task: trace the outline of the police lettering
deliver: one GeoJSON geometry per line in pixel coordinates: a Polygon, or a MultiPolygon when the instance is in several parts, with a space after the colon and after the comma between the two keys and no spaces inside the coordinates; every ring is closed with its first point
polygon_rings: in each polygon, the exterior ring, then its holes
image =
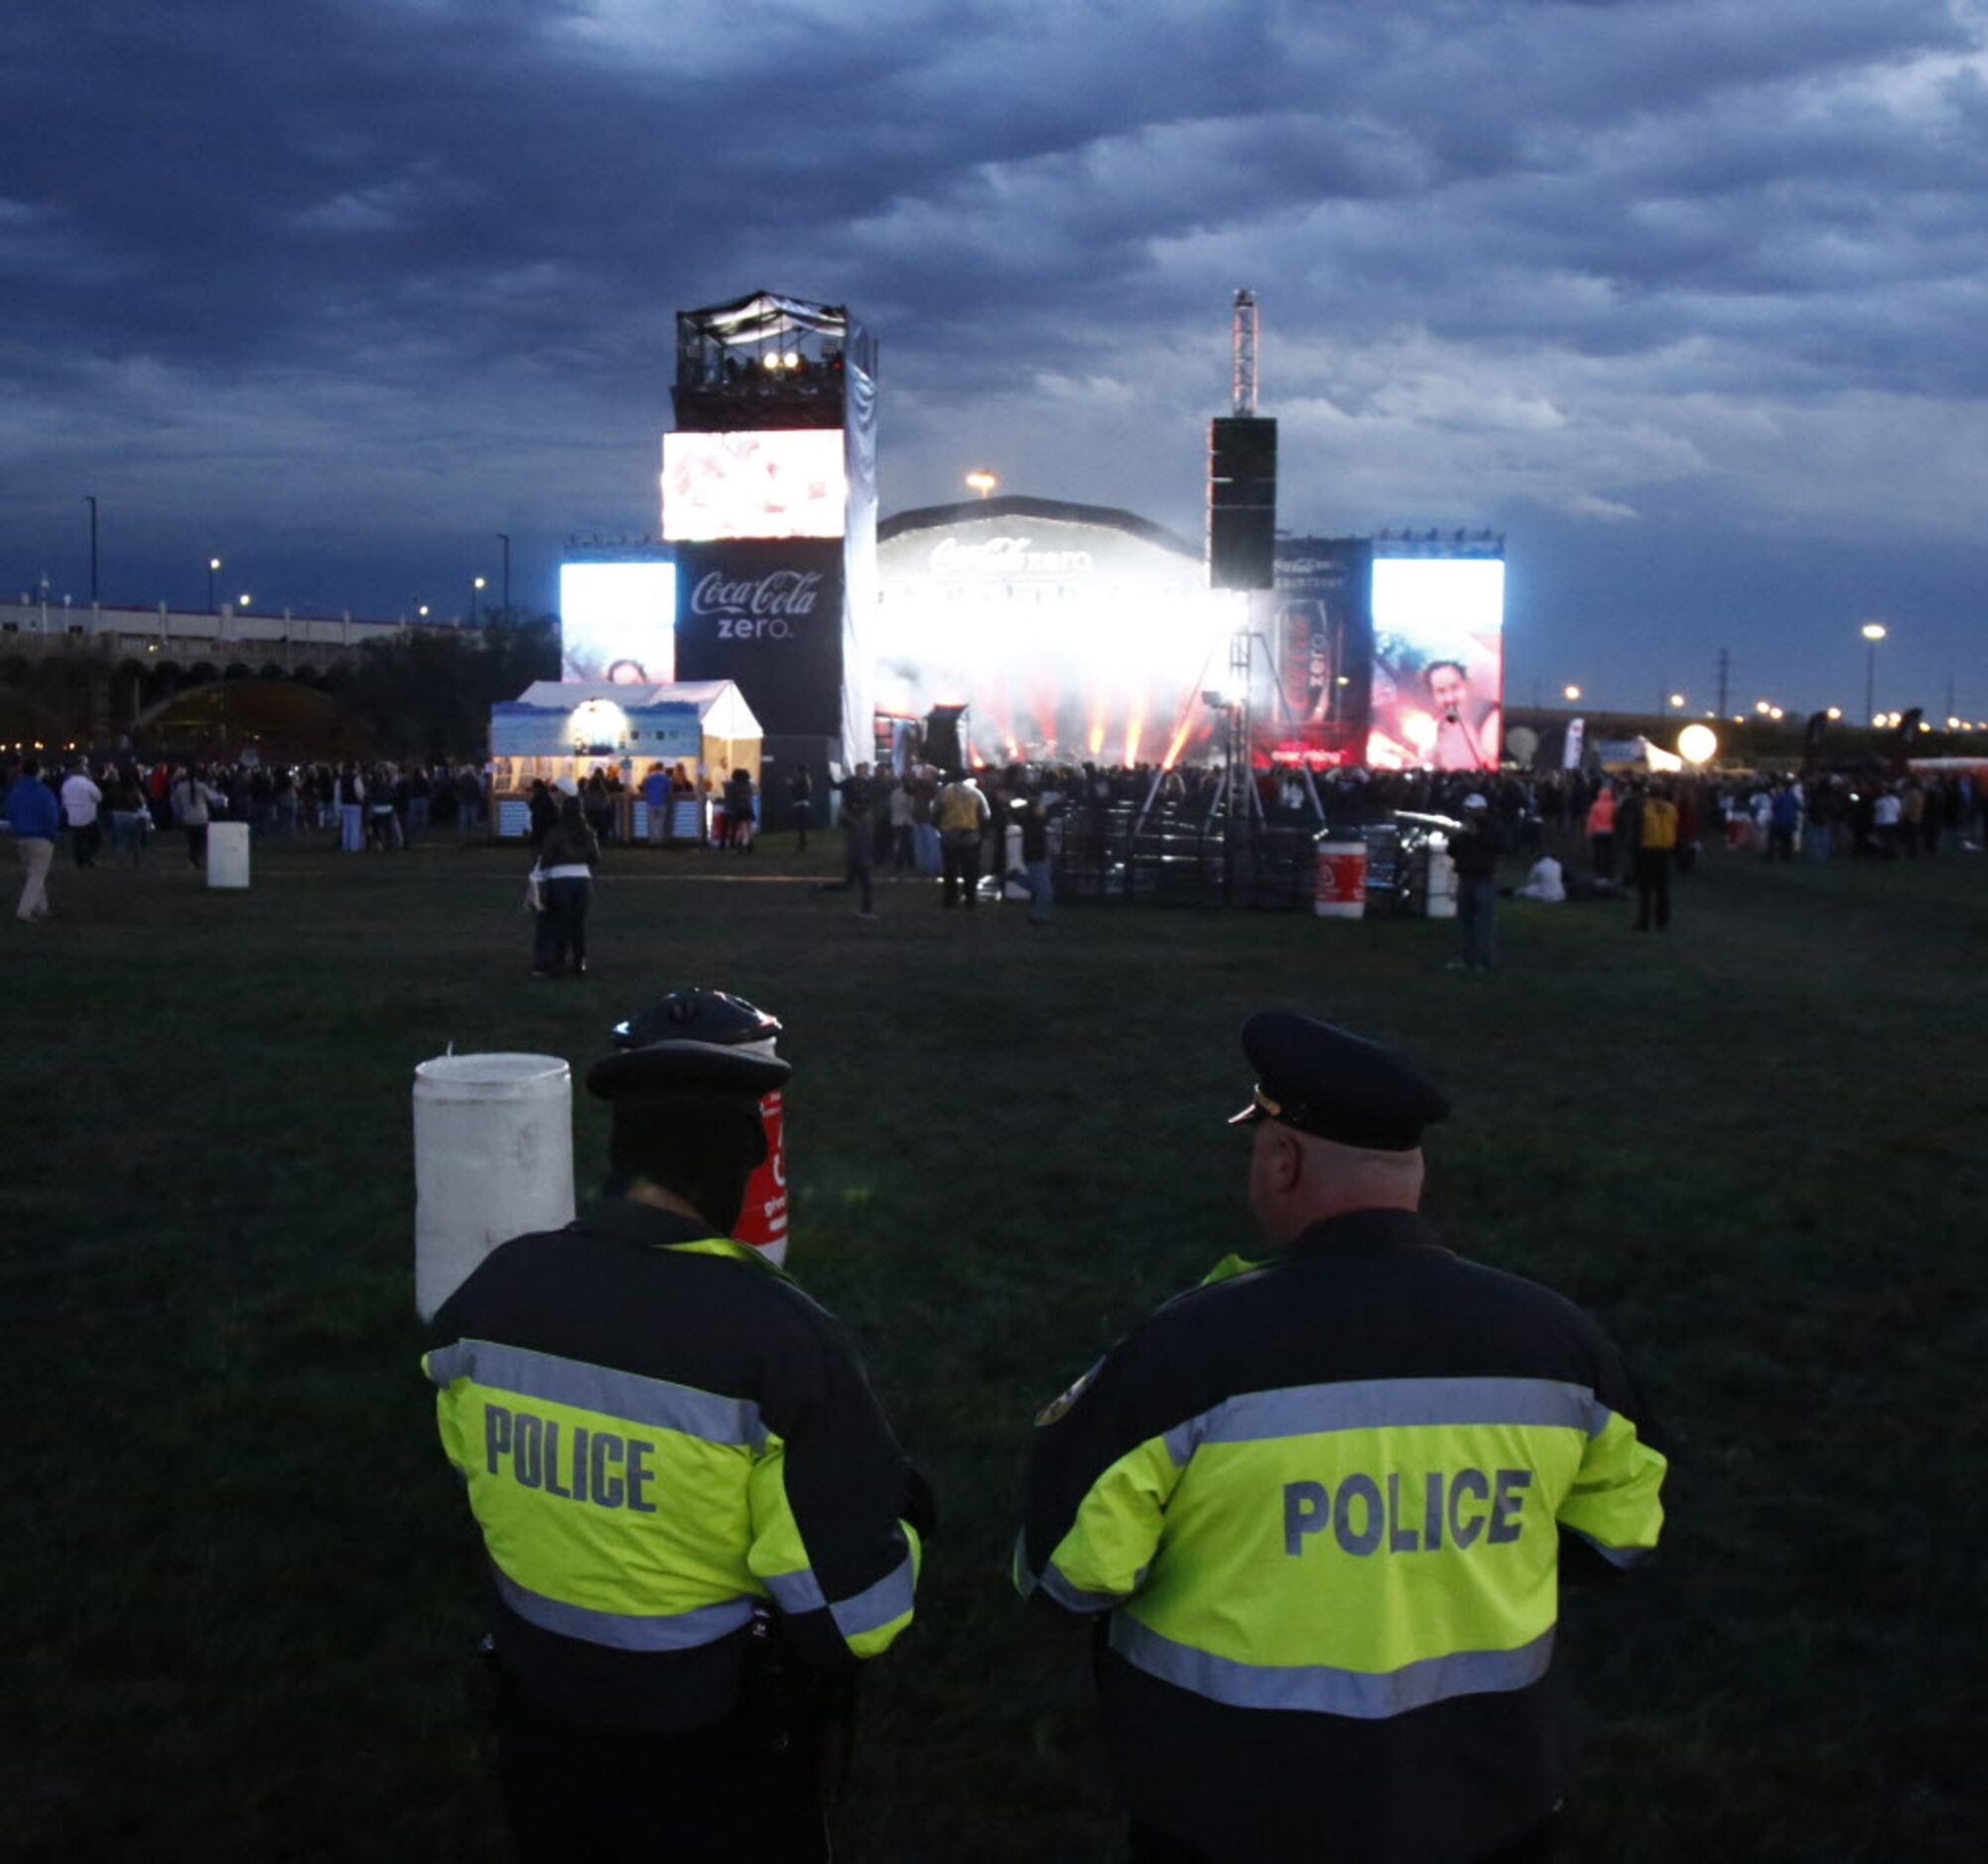
{"type": "Polygon", "coordinates": [[[521,1487],[606,1509],[652,1514],[658,1511],[648,1494],[654,1480],[655,1443],[580,1426],[563,1427],[561,1421],[487,1402],[484,1413],[486,1471],[493,1476],[507,1475],[521,1487]]]}
{"type": "Polygon", "coordinates": [[[1306,1480],[1282,1485],[1285,1554],[1299,1557],[1308,1538],[1328,1531],[1342,1551],[1363,1558],[1383,1549],[1392,1554],[1442,1550],[1446,1540],[1459,1549],[1469,1549],[1481,1539],[1488,1544],[1507,1544],[1522,1538],[1524,1492],[1533,1480],[1531,1470],[1503,1468],[1491,1474],[1468,1466],[1447,1476],[1441,1471],[1427,1471],[1419,1479],[1390,1471],[1382,1483],[1367,1474],[1350,1474],[1340,1482],[1336,1499],[1324,1483],[1306,1480]]]}

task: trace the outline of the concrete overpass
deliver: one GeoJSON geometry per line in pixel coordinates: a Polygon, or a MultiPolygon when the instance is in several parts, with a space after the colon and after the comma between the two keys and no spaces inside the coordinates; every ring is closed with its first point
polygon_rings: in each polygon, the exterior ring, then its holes
{"type": "Polygon", "coordinates": [[[227,603],[212,611],[139,608],[25,601],[0,603],[0,704],[41,736],[95,742],[116,735],[178,692],[226,678],[286,678],[316,684],[338,665],[356,658],[365,641],[444,623],[377,620],[242,611],[227,603]]]}

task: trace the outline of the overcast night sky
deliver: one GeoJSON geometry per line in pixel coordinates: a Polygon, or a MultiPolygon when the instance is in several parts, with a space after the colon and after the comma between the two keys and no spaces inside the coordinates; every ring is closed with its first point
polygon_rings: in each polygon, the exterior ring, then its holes
{"type": "Polygon", "coordinates": [[[1579,680],[1600,703],[1649,707],[1670,686],[1709,706],[1717,648],[1733,650],[1733,701],[1862,705],[1864,619],[1884,618],[1879,702],[1988,717],[1988,0],[12,0],[1,18],[0,589],[88,593],[86,492],[100,497],[104,599],[199,605],[210,552],[257,604],[391,614],[422,599],[450,610],[512,533],[516,600],[550,607],[566,533],[651,531],[676,311],[765,288],[847,305],[879,336],[882,509],[954,500],[968,466],[990,466],[1010,491],[1122,506],[1199,536],[1205,419],[1227,409],[1230,295],[1248,284],[1261,301],[1263,410],[1281,421],[1280,525],[1302,533],[1492,525],[1510,535],[1510,699],[1579,680]]]}

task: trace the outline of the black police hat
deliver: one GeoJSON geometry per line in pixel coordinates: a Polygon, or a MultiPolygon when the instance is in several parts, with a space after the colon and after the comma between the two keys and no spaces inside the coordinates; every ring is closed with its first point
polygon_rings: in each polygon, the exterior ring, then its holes
{"type": "Polygon", "coordinates": [[[687,1040],[732,1045],[769,1040],[783,1032],[778,1019],[734,994],[701,987],[671,993],[656,1004],[615,1025],[610,1034],[617,1048],[640,1048],[663,1040],[687,1040]]]}
{"type": "Polygon", "coordinates": [[[1241,1039],[1259,1078],[1251,1106],[1234,1116],[1231,1125],[1270,1119],[1304,1132],[1363,1149],[1404,1151],[1417,1147],[1424,1128],[1447,1117],[1451,1104],[1402,1054],[1302,1013],[1275,1010],[1251,1017],[1241,1039]]]}
{"type": "Polygon", "coordinates": [[[754,1101],[784,1084],[792,1074],[789,1062],[714,1042],[676,1038],[618,1051],[595,1063],[586,1079],[589,1092],[611,1101],[627,1095],[652,1095],[733,1097],[754,1101]]]}

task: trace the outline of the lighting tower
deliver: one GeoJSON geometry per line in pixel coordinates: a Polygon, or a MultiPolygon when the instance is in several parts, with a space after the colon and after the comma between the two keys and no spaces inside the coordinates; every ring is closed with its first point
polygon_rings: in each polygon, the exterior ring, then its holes
{"type": "Polygon", "coordinates": [[[1239,288],[1234,297],[1232,335],[1233,363],[1233,414],[1238,417],[1255,417],[1258,405],[1259,312],[1254,292],[1239,288]]]}

